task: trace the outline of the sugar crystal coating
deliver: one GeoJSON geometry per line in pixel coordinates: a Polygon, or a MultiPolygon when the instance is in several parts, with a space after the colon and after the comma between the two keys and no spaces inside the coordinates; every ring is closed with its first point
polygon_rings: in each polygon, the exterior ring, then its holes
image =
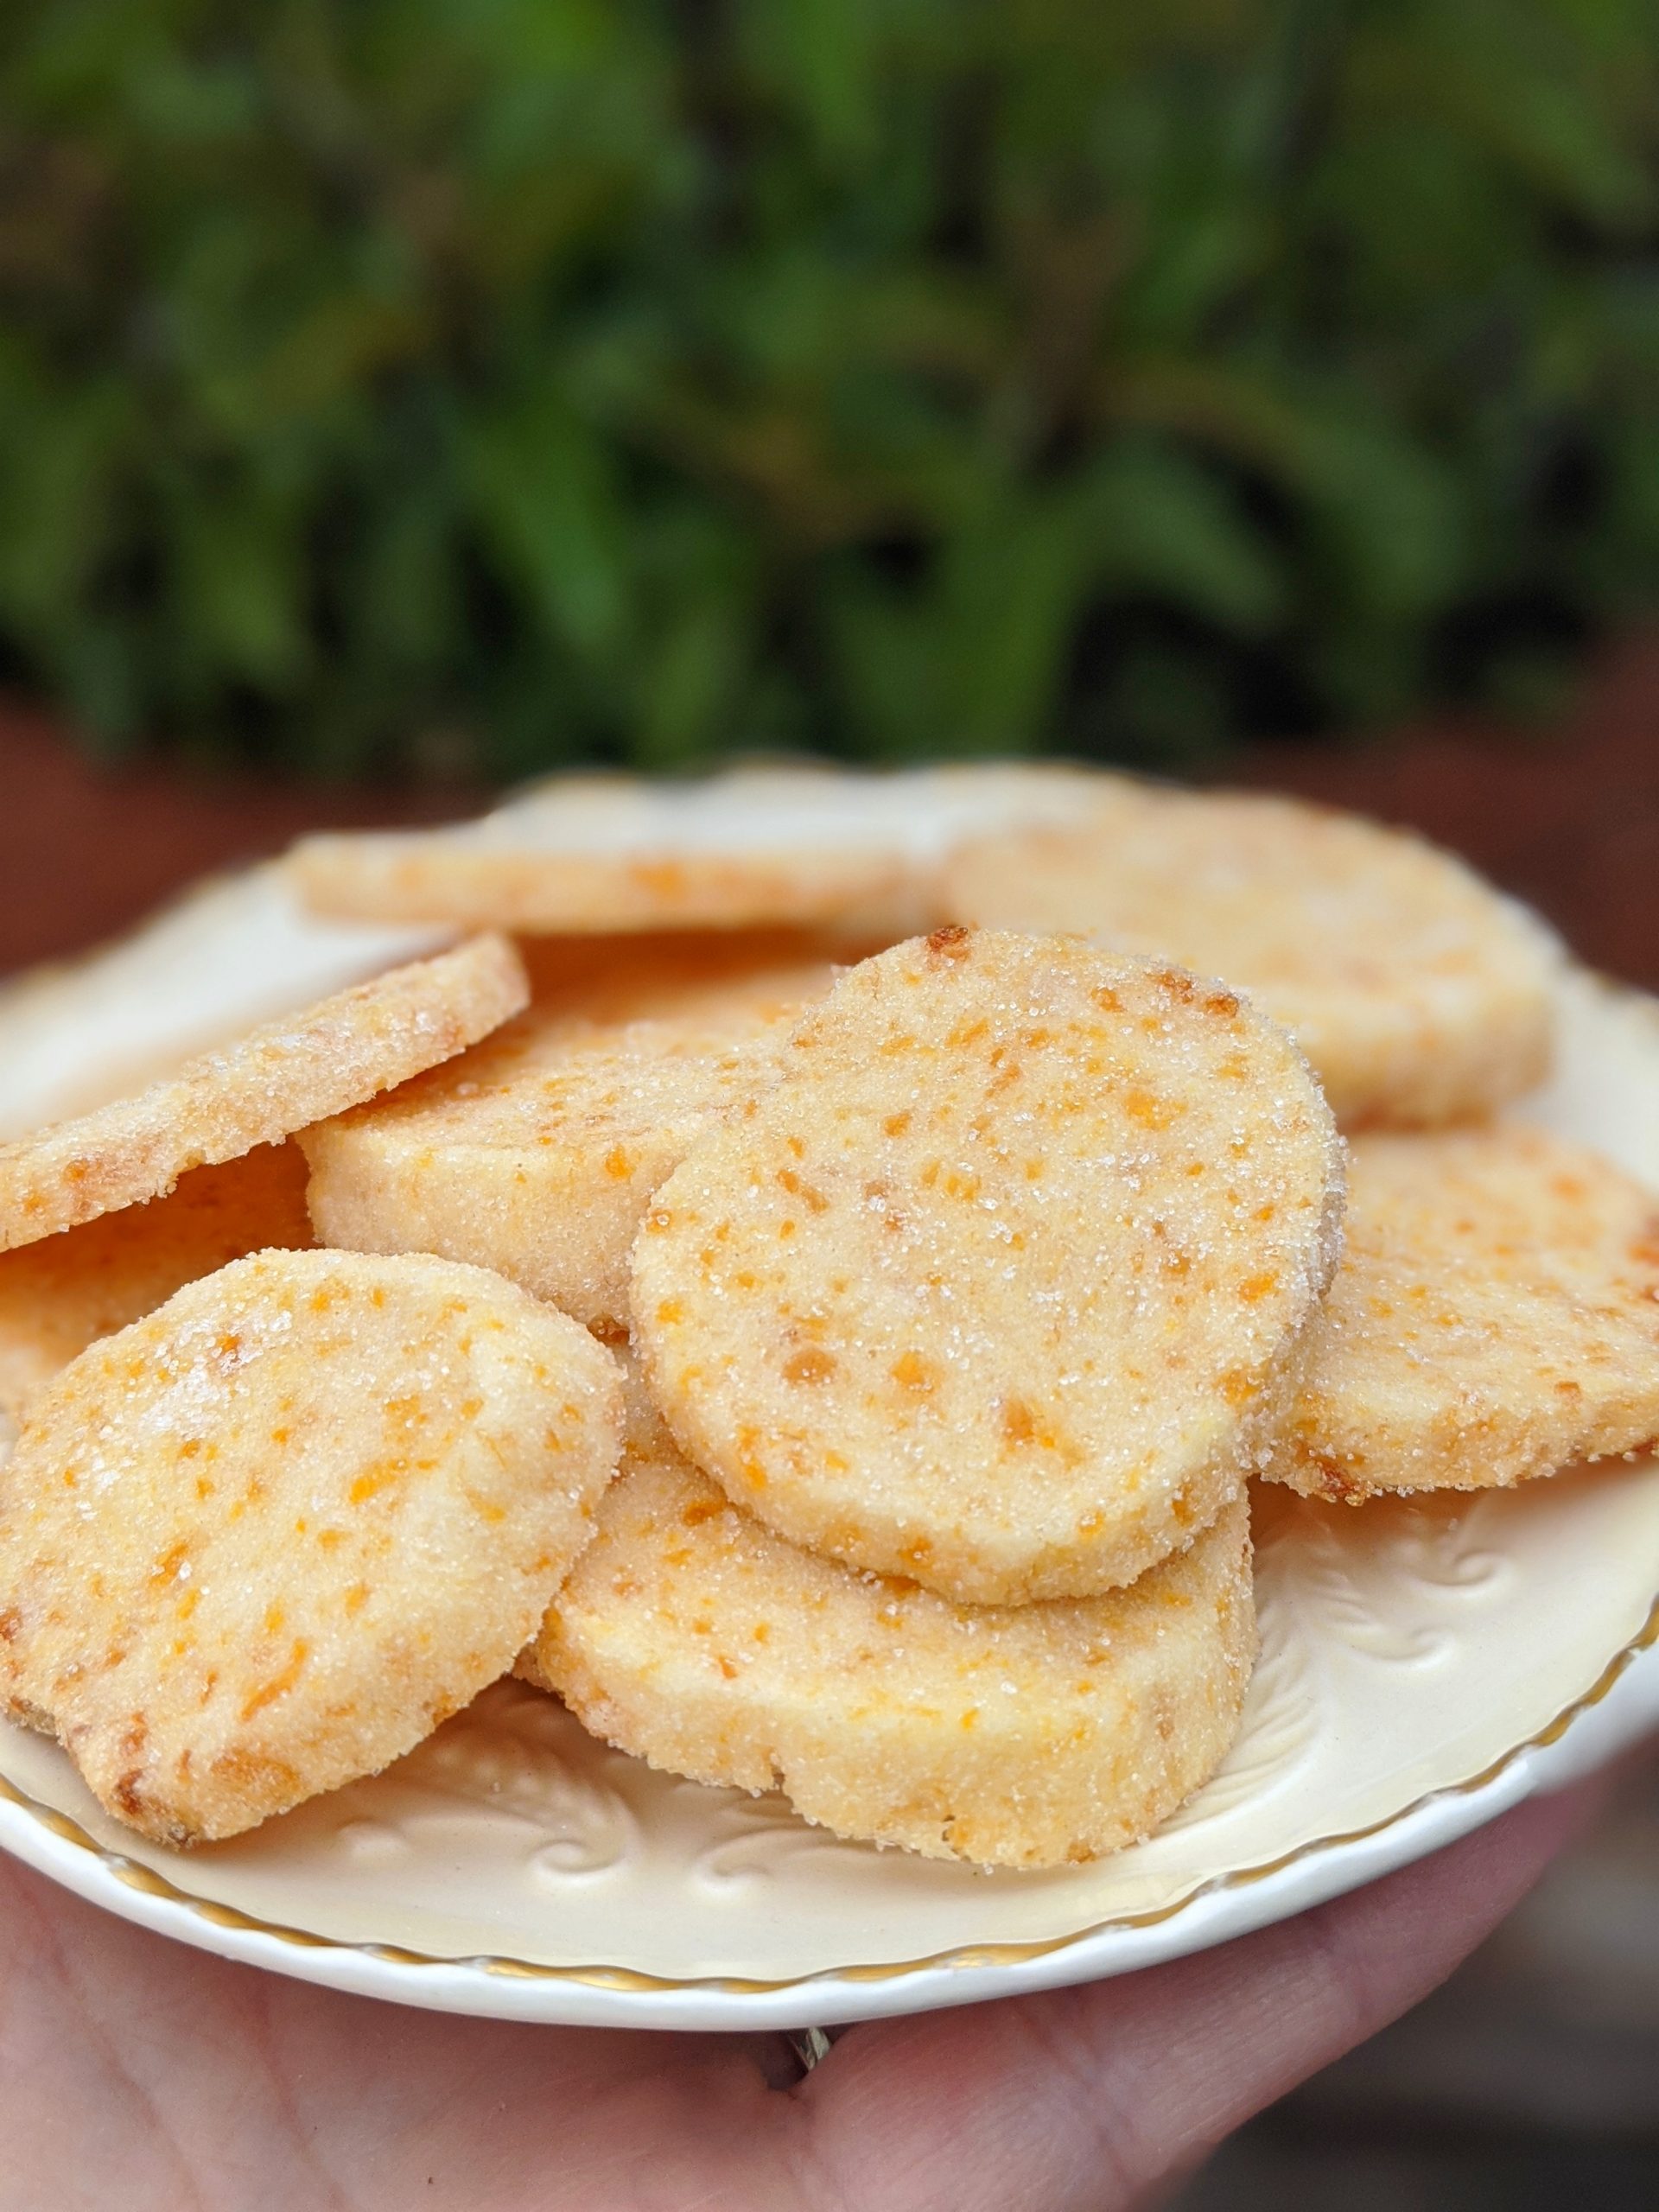
{"type": "Polygon", "coordinates": [[[372,1251],[423,1250],[493,1268],[592,1326],[626,1323],[629,1251],[650,1199],[708,1120],[772,1081],[779,1049],[802,1006],[827,991],[836,971],[828,962],[768,963],[764,945],[747,956],[757,964],[678,955],[639,969],[612,962],[587,985],[569,976],[485,1043],[380,1101],[304,1132],[301,1141],[312,1170],[308,1204],[320,1236],[331,1245],[372,1251]]]}
{"type": "Polygon", "coordinates": [[[599,1507],[599,1534],[554,1603],[520,1672],[561,1694],[591,1731],[660,1767],[709,1783],[784,1790],[803,1815],[844,1836],[901,1845],[925,1855],[1030,1867],[1087,1860],[1147,1834],[1214,1770],[1235,1735],[1255,1646],[1247,1510],[1236,1498],[1197,1541],[1122,1592],[1011,1609],[961,1607],[906,1580],[860,1574],[798,1548],[768,1531],[683,1459],[638,1392],[632,1394],[622,1474],[599,1507]]]}
{"type": "Polygon", "coordinates": [[[595,1507],[617,1465],[623,1406],[615,1361],[579,1325],[484,1271],[445,1262],[308,1251],[257,1254],[182,1289],[156,1313],[91,1347],[35,1396],[0,1483],[0,1700],[14,1717],[54,1727],[105,1808],[153,1838],[179,1844],[229,1835],[397,1758],[510,1667],[593,1529],[595,1507]]]}
{"type": "Polygon", "coordinates": [[[518,957],[506,939],[487,934],[441,956],[408,964],[263,1026],[219,1050],[202,1054],[138,1092],[0,1147],[0,1250],[25,1244],[168,1192],[190,1168],[233,1159],[404,1081],[474,1043],[524,1006],[529,989],[518,957]]]}
{"type": "Polygon", "coordinates": [[[1287,1403],[1299,1338],[1335,1267],[1341,1195],[1340,1143],[1317,1087],[1291,1041],[1226,990],[1169,967],[1110,956],[1074,941],[946,929],[856,966],[792,1034],[780,1081],[704,1132],[656,1196],[633,1250],[632,1327],[651,1389],[685,1453],[779,1534],[856,1567],[908,1576],[966,1604],[1090,1594],[1129,1581],[1207,1526],[1236,1491],[1287,1403]]]}
{"type": "Polygon", "coordinates": [[[304,1201],[305,1165],[294,1146],[262,1146],[238,1160],[189,1172],[168,1196],[138,1205],[0,1255],[0,1407],[18,1415],[30,1395],[89,1344],[153,1311],[182,1286],[253,1251],[273,1247],[303,1249],[314,1242],[304,1201]]]}
{"type": "Polygon", "coordinates": [[[1659,1437],[1659,1199],[1593,1153],[1539,1131],[1515,1127],[1409,1136],[1365,1135],[1352,1142],[1344,1258],[1311,1338],[1305,1385],[1264,1471],[1306,1493],[1357,1503],[1374,1492],[1510,1485],[1581,1460],[1644,1446],[1659,1437]]]}
{"type": "Polygon", "coordinates": [[[1483,882],[1463,863],[1414,837],[1349,815],[1277,797],[1163,790],[1122,780],[1103,787],[1071,825],[994,836],[957,855],[945,868],[945,904],[956,918],[996,926],[1085,932],[1104,945],[1174,960],[1247,990],[1260,1008],[1296,1034],[1343,1126],[1440,1124],[1481,1116],[1541,1080],[1549,1062],[1559,950],[1541,924],[1483,882]]]}

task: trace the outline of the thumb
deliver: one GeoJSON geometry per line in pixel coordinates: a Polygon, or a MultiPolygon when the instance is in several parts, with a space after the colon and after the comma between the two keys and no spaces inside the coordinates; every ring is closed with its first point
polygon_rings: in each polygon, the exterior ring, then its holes
{"type": "Polygon", "coordinates": [[[1245,2119],[1425,1996],[1510,1910],[1600,1801],[1592,1786],[1530,1802],[1446,1851],[1352,1894],[1242,1939],[1144,1973],[1043,1995],[863,2027],[846,2035],[798,2093],[827,2202],[881,2212],[1001,2212],[1011,2203],[1041,2205],[1046,2212],[1118,2212],[1185,2170],[1245,2119]]]}

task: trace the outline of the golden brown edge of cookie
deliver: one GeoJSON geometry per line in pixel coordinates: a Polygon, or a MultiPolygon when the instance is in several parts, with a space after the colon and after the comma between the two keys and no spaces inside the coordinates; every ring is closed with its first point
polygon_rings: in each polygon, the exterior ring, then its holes
{"type": "Polygon", "coordinates": [[[387,1090],[464,1049],[522,1009],[529,996],[523,964],[508,938],[488,931],[451,950],[407,963],[269,1023],[191,1060],[143,1090],[0,1145],[0,1250],[17,1248],[173,1190],[181,1175],[199,1166],[223,1163],[387,1090]],[[423,993],[437,993],[438,1004],[422,1004],[423,993]]]}
{"type": "Polygon", "coordinates": [[[868,902],[899,897],[917,880],[918,868],[899,855],[851,853],[805,854],[784,859],[691,855],[668,848],[607,857],[465,847],[444,842],[442,833],[382,833],[378,838],[340,836],[308,839],[295,849],[285,864],[297,893],[312,913],[334,919],[421,922],[513,930],[530,934],[601,935],[644,932],[671,927],[720,929],[833,921],[868,902]]]}
{"type": "MultiPolygon", "coordinates": [[[[620,1688],[561,1632],[560,1601],[556,1598],[540,1633],[514,1668],[520,1678],[560,1698],[589,1732],[657,1768],[711,1786],[783,1790],[803,1818],[848,1840],[903,1847],[922,1856],[1018,1868],[1079,1864],[1146,1839],[1211,1778],[1236,1738],[1257,1647],[1249,1505],[1240,1496],[1186,1548],[1152,1568],[1141,1584],[1093,1600],[1054,1602],[1068,1610],[1074,1602],[1103,1610],[1160,1585],[1177,1615],[1197,1602],[1214,1608],[1217,1631],[1185,1727],[1166,1728],[1167,1707],[1154,1685],[1135,1770],[1144,1794],[1109,1827],[1098,1824],[1086,1842],[1076,1834],[1035,1841],[1003,1812],[950,1821],[899,1803],[880,1786],[880,1725],[869,1724],[829,1775],[801,1775],[798,1757],[812,1758],[804,1737],[812,1716],[778,1714],[745,1709],[741,1675],[732,1681],[726,1758],[690,1758],[674,1738],[686,1729],[683,1713],[665,1724],[634,1686],[620,1688]],[[1216,1586],[1194,1598],[1179,1588],[1197,1567],[1216,1586]],[[956,1846],[944,1832],[954,1824],[977,1840],[975,1849],[956,1846]],[[1148,1777],[1145,1762],[1160,1759],[1166,1771],[1148,1777]]],[[[931,1762],[902,1758],[907,1777],[921,1792],[950,1785],[949,1738],[940,1738],[943,1756],[931,1762]]],[[[762,1529],[760,1535],[785,1556],[794,1548],[762,1529]]],[[[1203,1643],[1207,1624],[1193,1622],[1203,1643]]]]}

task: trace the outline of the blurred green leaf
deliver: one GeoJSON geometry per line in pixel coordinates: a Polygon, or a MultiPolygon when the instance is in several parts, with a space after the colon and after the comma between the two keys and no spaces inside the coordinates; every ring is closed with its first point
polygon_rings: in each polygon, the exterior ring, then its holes
{"type": "Polygon", "coordinates": [[[611,454],[603,442],[572,412],[551,385],[473,424],[467,441],[474,509],[481,536],[522,589],[534,620],[581,655],[600,664],[622,653],[631,632],[625,517],[614,480],[611,454]]]}
{"type": "Polygon", "coordinates": [[[1286,600],[1276,563],[1238,502],[1212,472],[1175,447],[1128,436],[1114,445],[1083,480],[1083,509],[1102,578],[1137,593],[1162,599],[1247,635],[1262,630],[1285,612],[1286,600]]]}
{"type": "Polygon", "coordinates": [[[371,766],[512,775],[581,758],[683,768],[736,747],[803,745],[871,758],[1046,747],[1182,760],[1282,710],[1325,723],[1395,714],[1451,690],[1536,702],[1572,645],[1659,591],[1659,43],[1651,0],[740,0],[671,9],[656,0],[41,1],[0,13],[0,653],[105,745],[171,740],[346,774],[371,766]]]}
{"type": "Polygon", "coordinates": [[[244,486],[209,499],[199,495],[181,499],[168,516],[168,539],[173,563],[172,590],[188,619],[179,625],[175,642],[181,665],[194,665],[208,696],[224,678],[274,689],[303,678],[308,648],[302,607],[303,568],[293,518],[244,486]]]}

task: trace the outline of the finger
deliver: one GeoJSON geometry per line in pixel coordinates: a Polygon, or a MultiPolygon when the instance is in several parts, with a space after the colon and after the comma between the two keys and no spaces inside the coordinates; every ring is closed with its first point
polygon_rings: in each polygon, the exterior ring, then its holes
{"type": "Polygon", "coordinates": [[[1118,2212],[1193,2161],[1249,2115],[1399,2014],[1434,1986],[1503,1917],[1588,1815],[1584,1792],[1536,1800],[1456,1846],[1375,1885],[1257,1934],[1145,1973],[1045,1995],[868,2026],[846,2036],[797,2095],[810,2118],[801,2169],[810,2202],[891,2212],[1003,2212],[1007,2204],[1040,2204],[1046,2212],[1118,2212]]]}
{"type": "Polygon", "coordinates": [[[1540,1808],[1408,1874],[1292,1924],[1165,1969],[1086,1989],[855,2031],[798,2096],[771,2092],[784,2066],[778,2040],[517,2028],[352,1999],[188,1951],[99,1913],[15,1867],[0,1873],[0,1936],[10,1968],[0,1990],[0,2123],[16,2152],[0,2206],[175,2206],[186,2177],[226,2212],[277,2201],[296,2179],[362,2208],[408,2202],[550,2212],[721,2203],[723,2212],[971,2212],[1029,2202],[1056,2212],[1116,2208],[1433,1984],[1517,1896],[1560,1835],[1561,1819],[1540,1808]]]}
{"type": "Polygon", "coordinates": [[[772,2107],[783,2120],[795,2107],[769,2088],[797,2081],[800,2068],[784,2037],[676,2035],[543,2028],[451,2016],[340,1995],[203,1954],[118,1920],[0,1858],[0,2212],[70,2212],[119,2202],[124,2212],[168,2212],[198,2202],[231,2212],[315,2202],[368,2212],[417,2202],[438,2212],[549,2212],[653,2202],[646,2189],[683,2177],[687,2202],[726,2158],[743,2167],[772,2107]]]}

